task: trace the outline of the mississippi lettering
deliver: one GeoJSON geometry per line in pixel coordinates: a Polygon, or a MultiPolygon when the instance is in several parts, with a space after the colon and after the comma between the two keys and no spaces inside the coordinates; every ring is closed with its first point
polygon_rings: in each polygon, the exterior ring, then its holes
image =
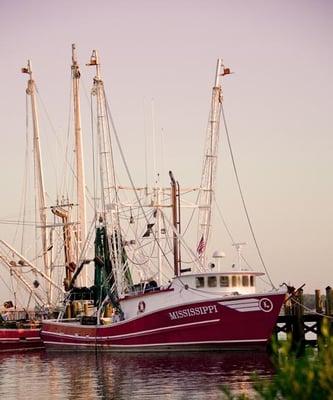
{"type": "Polygon", "coordinates": [[[218,311],[216,305],[211,305],[207,306],[204,306],[188,308],[171,312],[169,312],[169,316],[171,320],[179,319],[187,317],[196,316],[213,313],[217,313],[218,311]]]}

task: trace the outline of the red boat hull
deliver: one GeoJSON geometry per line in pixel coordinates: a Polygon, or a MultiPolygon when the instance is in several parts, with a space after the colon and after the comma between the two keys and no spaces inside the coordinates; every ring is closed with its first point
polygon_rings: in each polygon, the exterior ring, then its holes
{"type": "Polygon", "coordinates": [[[184,350],[182,349],[199,350],[215,348],[250,349],[266,346],[267,341],[270,337],[275,324],[282,304],[285,298],[283,293],[231,297],[184,304],[170,308],[166,308],[145,314],[141,314],[134,318],[106,326],[99,325],[87,326],[68,322],[44,321],[41,335],[47,349],[66,350],[93,350],[98,349],[102,350],[117,351],[184,350]]]}
{"type": "Polygon", "coordinates": [[[9,329],[5,328],[0,328],[0,352],[7,352],[26,351],[43,349],[44,345],[40,336],[40,328],[13,328],[9,329]]]}

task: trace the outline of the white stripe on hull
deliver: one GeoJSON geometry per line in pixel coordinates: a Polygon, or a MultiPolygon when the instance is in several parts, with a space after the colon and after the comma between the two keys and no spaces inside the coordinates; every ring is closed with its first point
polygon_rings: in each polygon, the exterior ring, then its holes
{"type": "Polygon", "coordinates": [[[246,339],[242,340],[233,340],[211,341],[176,342],[165,343],[143,344],[124,345],[112,344],[102,344],[92,343],[88,344],[60,342],[48,341],[50,340],[44,341],[48,350],[54,349],[59,350],[67,348],[75,347],[83,350],[89,348],[93,350],[96,348],[105,351],[119,350],[123,351],[127,349],[128,351],[145,350],[163,350],[163,348],[170,350],[181,350],[185,347],[195,347],[199,350],[207,348],[209,346],[215,346],[221,347],[224,345],[240,345],[234,347],[244,348],[243,346],[247,344],[253,345],[257,344],[261,346],[267,342],[267,339],[246,339]]]}
{"type": "Polygon", "coordinates": [[[167,330],[171,330],[198,325],[214,323],[220,321],[220,319],[216,319],[212,320],[209,320],[189,323],[166,327],[149,330],[141,331],[138,332],[125,334],[108,336],[93,337],[76,335],[71,335],[63,333],[53,332],[47,331],[44,335],[50,335],[63,337],[83,340],[95,341],[99,341],[113,339],[124,339],[132,337],[142,336],[153,333],[159,332],[163,332],[167,330]]]}
{"type": "Polygon", "coordinates": [[[250,312],[259,311],[261,310],[259,306],[259,299],[238,299],[240,300],[225,301],[219,302],[219,304],[225,307],[241,312],[250,312]]]}

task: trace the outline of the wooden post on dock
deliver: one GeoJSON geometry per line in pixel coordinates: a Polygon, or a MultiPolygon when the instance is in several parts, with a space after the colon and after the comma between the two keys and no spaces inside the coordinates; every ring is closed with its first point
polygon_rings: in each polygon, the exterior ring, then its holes
{"type": "MultiPolygon", "coordinates": [[[[325,314],[328,316],[332,316],[333,314],[333,291],[331,287],[329,286],[327,287],[326,288],[326,293],[325,310],[325,314]]],[[[330,334],[333,334],[333,324],[332,322],[329,324],[330,328],[330,334]]]]}
{"type": "MultiPolygon", "coordinates": [[[[317,314],[322,314],[323,312],[323,303],[319,289],[316,289],[315,292],[315,310],[317,314]]],[[[318,319],[317,318],[316,327],[316,338],[317,344],[320,337],[321,339],[322,333],[322,318],[318,319]]]]}
{"type": "Polygon", "coordinates": [[[325,307],[326,315],[330,316],[332,315],[333,307],[333,294],[332,289],[329,285],[327,288],[326,286],[326,296],[325,307]]]}
{"type": "Polygon", "coordinates": [[[291,316],[293,315],[294,304],[292,300],[292,296],[287,296],[284,304],[285,324],[285,332],[287,336],[292,335],[293,327],[291,316]]]}
{"type": "Polygon", "coordinates": [[[284,314],[287,315],[291,315],[292,313],[292,305],[290,297],[291,296],[287,297],[286,296],[286,301],[284,303],[284,314]]]}
{"type": "Polygon", "coordinates": [[[304,311],[303,306],[303,289],[299,288],[301,289],[298,289],[294,304],[294,313],[295,319],[293,329],[293,335],[292,339],[294,348],[297,348],[302,349],[304,345],[305,341],[304,325],[303,318],[304,311]]]}
{"type": "Polygon", "coordinates": [[[315,291],[315,308],[317,313],[321,313],[323,312],[322,307],[322,303],[320,291],[321,290],[317,289],[315,291]]]}

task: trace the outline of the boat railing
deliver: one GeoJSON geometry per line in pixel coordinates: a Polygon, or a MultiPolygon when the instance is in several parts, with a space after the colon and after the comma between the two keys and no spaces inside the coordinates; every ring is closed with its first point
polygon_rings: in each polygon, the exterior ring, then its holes
{"type": "Polygon", "coordinates": [[[49,314],[48,310],[33,311],[31,310],[7,310],[1,312],[1,316],[4,321],[27,321],[40,320],[47,319],[49,314]]]}

